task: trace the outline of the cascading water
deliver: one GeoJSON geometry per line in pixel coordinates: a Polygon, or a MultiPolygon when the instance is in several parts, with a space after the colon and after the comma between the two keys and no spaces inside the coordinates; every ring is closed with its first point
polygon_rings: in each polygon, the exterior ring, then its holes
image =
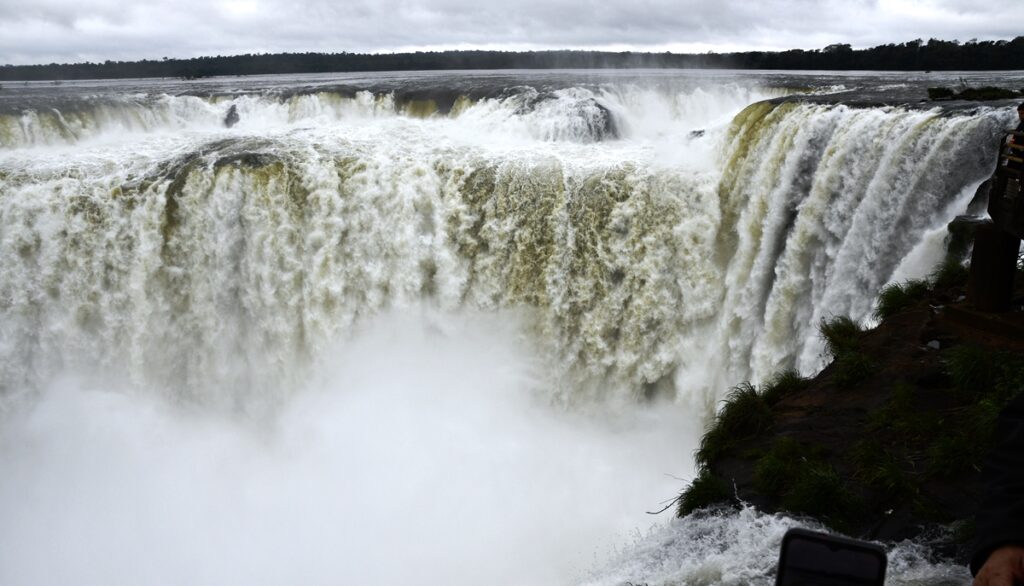
{"type": "MultiPolygon", "coordinates": [[[[242,102],[238,131],[133,141],[134,155],[125,158],[120,146],[95,146],[85,158],[40,160],[36,149],[15,149],[4,180],[6,296],[9,334],[3,382],[23,390],[63,367],[101,364],[135,378],[209,399],[210,387],[236,389],[262,397],[285,387],[317,349],[370,314],[426,299],[445,308],[530,307],[538,342],[557,346],[555,366],[578,379],[587,376],[619,392],[638,394],[642,385],[668,384],[678,358],[674,347],[689,325],[713,315],[720,287],[712,260],[718,217],[714,170],[652,164],[653,152],[647,145],[596,145],[612,130],[633,135],[649,124],[641,117],[612,124],[611,112],[625,110],[628,100],[653,100],[641,92],[599,107],[593,92],[578,89],[552,93],[543,100],[535,90],[465,106],[455,118],[423,120],[396,116],[392,99],[361,94],[327,116],[277,116],[280,105],[270,101],[261,115],[248,97],[242,102]],[[495,140],[481,151],[480,135],[495,140]]],[[[683,137],[702,116],[686,116],[683,99],[661,105],[684,115],[674,118],[683,137]]],[[[318,96],[300,96],[293,101],[338,104],[318,96]]],[[[286,110],[324,111],[289,103],[286,110]]],[[[711,99],[695,96],[698,109],[711,99]]],[[[219,119],[203,115],[194,123],[219,119]]]]}
{"type": "Polygon", "coordinates": [[[930,227],[943,226],[957,213],[963,213],[979,182],[990,174],[992,138],[1008,123],[996,115],[946,116],[936,112],[878,108],[852,109],[842,106],[760,105],[750,108],[737,118],[732,150],[721,186],[723,213],[718,253],[728,258],[718,336],[729,366],[717,369],[733,380],[764,380],[773,373],[790,367],[810,375],[824,366],[821,341],[816,335],[818,323],[834,315],[847,315],[860,322],[871,316],[875,295],[930,227]]]}
{"type": "MultiPolygon", "coordinates": [[[[787,91],[722,81],[672,89],[626,83],[546,88],[524,82],[487,95],[426,98],[369,90],[193,95],[109,95],[34,104],[0,114],[0,404],[0,468],[8,479],[1,491],[0,583],[108,582],[114,575],[145,583],[557,583],[622,579],[735,583],[768,580],[753,564],[715,574],[696,561],[657,571],[638,553],[597,579],[586,577],[658,501],[681,488],[667,473],[688,475],[702,417],[729,386],[792,366],[811,374],[823,365],[815,324],[832,313],[866,319],[881,284],[931,268],[907,266],[910,253],[963,207],[989,169],[993,139],[1010,118],[994,109],[948,111],[763,100],[787,91]],[[59,550],[69,554],[60,572],[44,562],[59,550]],[[231,130],[220,123],[231,105],[241,117],[231,130]],[[104,542],[124,549],[107,559],[104,542]]],[[[933,570],[916,557],[906,577],[933,570]]],[[[743,529],[740,517],[715,521],[743,529]]],[[[959,571],[936,565],[934,576],[959,571]]]]}

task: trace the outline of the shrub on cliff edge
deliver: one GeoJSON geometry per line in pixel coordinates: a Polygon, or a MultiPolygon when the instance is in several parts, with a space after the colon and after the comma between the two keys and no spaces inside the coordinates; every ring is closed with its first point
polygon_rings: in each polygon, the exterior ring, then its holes
{"type": "Polygon", "coordinates": [[[829,320],[824,320],[820,323],[819,330],[825,342],[827,351],[834,357],[838,358],[843,354],[857,349],[859,345],[859,337],[863,330],[857,323],[847,316],[836,316],[829,320]]]}
{"type": "Polygon", "coordinates": [[[894,283],[886,287],[879,293],[878,303],[873,315],[878,319],[882,320],[912,307],[928,296],[929,292],[929,285],[927,281],[921,280],[910,280],[903,283],[894,283]]]}
{"type": "Polygon", "coordinates": [[[808,384],[808,380],[800,375],[795,369],[788,369],[776,374],[767,381],[760,389],[760,393],[764,401],[769,405],[774,405],[785,396],[805,388],[808,384]]]}
{"type": "Polygon", "coordinates": [[[737,441],[759,434],[772,425],[773,417],[769,406],[754,386],[748,383],[744,383],[733,388],[722,403],[722,407],[702,439],[695,457],[698,467],[705,468],[737,441]]]}
{"type": "Polygon", "coordinates": [[[680,495],[677,502],[677,516],[683,517],[698,509],[724,502],[729,500],[731,496],[726,482],[709,471],[704,469],[680,495]]]}
{"type": "Polygon", "coordinates": [[[876,366],[869,357],[860,351],[860,338],[863,331],[857,323],[847,316],[835,316],[830,320],[822,320],[819,330],[828,351],[834,358],[834,381],[838,387],[849,387],[867,378],[876,370],[876,366]]]}

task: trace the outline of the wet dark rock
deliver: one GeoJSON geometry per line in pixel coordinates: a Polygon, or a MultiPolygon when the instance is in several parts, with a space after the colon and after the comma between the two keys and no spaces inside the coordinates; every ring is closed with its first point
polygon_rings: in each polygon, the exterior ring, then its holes
{"type": "Polygon", "coordinates": [[[394,99],[400,110],[417,109],[415,107],[429,104],[429,108],[433,112],[426,112],[445,116],[450,114],[455,104],[461,96],[457,88],[410,88],[394,91],[394,99]]]}
{"type": "Polygon", "coordinates": [[[596,140],[616,139],[619,138],[619,132],[618,125],[612,112],[605,106],[595,100],[594,104],[600,113],[593,127],[594,136],[596,140]]]}
{"type": "Polygon", "coordinates": [[[975,215],[961,215],[954,218],[947,226],[948,234],[946,240],[947,249],[950,255],[959,260],[965,259],[974,240],[974,236],[978,227],[986,222],[985,218],[975,215]]]}
{"type": "Polygon", "coordinates": [[[220,168],[228,165],[256,169],[270,165],[280,160],[275,156],[267,153],[251,152],[244,152],[225,155],[219,158],[215,161],[214,168],[220,168]]]}
{"type": "Polygon", "coordinates": [[[926,89],[930,100],[950,100],[954,99],[972,101],[985,101],[1011,99],[1018,97],[1022,94],[1014,90],[1004,88],[988,86],[978,88],[968,87],[957,92],[947,87],[933,87],[926,89]]]}
{"type": "Polygon", "coordinates": [[[967,215],[978,216],[983,215],[987,212],[989,195],[992,183],[992,179],[987,179],[980,184],[967,208],[967,215]]]}
{"type": "Polygon", "coordinates": [[[232,127],[240,121],[240,117],[237,111],[237,105],[231,105],[224,119],[224,125],[228,128],[232,127]]]}

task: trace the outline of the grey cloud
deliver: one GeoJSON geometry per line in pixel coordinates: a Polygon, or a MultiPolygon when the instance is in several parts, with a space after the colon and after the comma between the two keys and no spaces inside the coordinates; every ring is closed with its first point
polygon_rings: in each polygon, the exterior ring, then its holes
{"type": "Polygon", "coordinates": [[[910,11],[893,12],[889,3],[875,0],[716,0],[640,0],[628,3],[612,0],[525,0],[516,3],[494,0],[357,0],[342,3],[323,0],[232,0],[254,2],[260,7],[254,14],[232,14],[224,0],[150,0],[125,6],[113,0],[3,0],[0,4],[0,62],[31,62],[150,58],[273,51],[386,51],[401,47],[460,46],[558,48],[624,46],[643,48],[690,44],[751,48],[814,48],[838,41],[863,46],[933,37],[964,40],[1015,37],[1024,18],[1024,3],[993,5],[964,0],[903,0],[910,11]]]}
{"type": "Polygon", "coordinates": [[[0,3],[0,23],[35,21],[47,22],[67,27],[73,27],[75,23],[87,19],[98,19],[116,23],[127,24],[132,18],[132,14],[140,8],[145,10],[145,4],[126,4],[115,0],[88,0],[84,1],[60,0],[39,0],[31,2],[18,1],[0,3]]]}

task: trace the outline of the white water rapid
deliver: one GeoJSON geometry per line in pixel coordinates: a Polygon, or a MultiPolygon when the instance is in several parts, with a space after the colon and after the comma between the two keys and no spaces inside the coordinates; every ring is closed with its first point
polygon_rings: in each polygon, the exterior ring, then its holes
{"type": "MultiPolygon", "coordinates": [[[[484,96],[409,96],[377,91],[92,94],[35,101],[0,111],[0,477],[0,584],[625,584],[767,584],[780,532],[796,521],[744,513],[663,524],[647,514],[682,489],[706,414],[732,385],[792,367],[811,375],[824,365],[816,324],[833,314],[868,320],[879,288],[890,280],[925,275],[942,250],[941,228],[965,207],[990,168],[995,139],[1009,114],[988,108],[950,111],[773,100],[792,92],[762,84],[709,81],[676,86],[616,84],[539,88],[524,82],[484,96]],[[241,118],[231,129],[221,123],[232,106],[241,118]]],[[[963,569],[934,563],[904,544],[893,584],[963,579],[963,569]]]]}

